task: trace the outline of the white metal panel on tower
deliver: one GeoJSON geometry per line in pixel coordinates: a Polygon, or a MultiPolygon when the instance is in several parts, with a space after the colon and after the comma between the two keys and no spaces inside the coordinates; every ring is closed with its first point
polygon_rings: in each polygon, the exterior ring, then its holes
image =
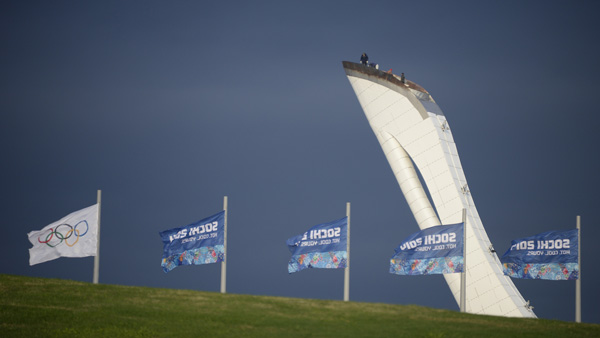
{"type": "MultiPolygon", "coordinates": [[[[510,279],[504,275],[497,255],[490,250],[491,245],[471,196],[449,125],[442,111],[425,89],[410,81],[403,82],[395,75],[359,64],[344,61],[343,65],[350,83],[367,118],[379,142],[418,224],[421,229],[441,224],[462,223],[462,210],[467,209],[466,233],[467,259],[466,267],[467,277],[466,310],[471,313],[517,317],[535,317],[510,279]],[[417,174],[417,170],[421,174],[434,205],[434,209],[428,199],[417,174]]],[[[460,296],[460,274],[444,274],[445,278],[457,302],[460,296]]]]}

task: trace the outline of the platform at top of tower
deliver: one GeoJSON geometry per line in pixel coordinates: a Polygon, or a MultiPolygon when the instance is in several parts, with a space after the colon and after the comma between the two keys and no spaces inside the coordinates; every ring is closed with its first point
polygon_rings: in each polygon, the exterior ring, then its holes
{"type": "Polygon", "coordinates": [[[400,77],[390,72],[385,72],[370,66],[352,62],[348,61],[343,61],[343,66],[346,70],[350,70],[358,72],[364,74],[368,76],[373,76],[378,78],[389,82],[399,86],[404,86],[411,89],[419,91],[423,93],[429,94],[424,88],[417,84],[409,80],[402,82],[400,77]]]}

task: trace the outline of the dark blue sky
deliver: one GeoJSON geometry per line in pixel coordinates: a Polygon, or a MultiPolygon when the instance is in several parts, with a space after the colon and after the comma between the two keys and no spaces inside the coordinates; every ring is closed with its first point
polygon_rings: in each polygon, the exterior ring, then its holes
{"type": "MultiPolygon", "coordinates": [[[[2,162],[0,210],[3,214],[0,273],[92,281],[93,258],[64,258],[30,267],[26,234],[96,202],[96,189],[103,190],[100,283],[219,291],[220,264],[178,268],[165,275],[160,266],[163,245],[157,232],[191,223],[222,210],[223,195],[229,196],[228,293],[308,298],[343,299],[343,270],[310,270],[288,275],[286,239],[313,226],[345,216],[345,202],[352,202],[352,241],[351,300],[458,309],[442,276],[398,276],[387,273],[394,248],[418,227],[343,71],[341,60],[357,61],[364,51],[383,69],[401,73],[428,90],[443,110],[451,126],[472,195],[489,237],[500,255],[509,248],[511,240],[546,231],[575,228],[576,215],[582,215],[582,257],[583,321],[600,323],[598,258],[594,243],[599,234],[597,220],[600,162],[596,151],[600,121],[595,102],[600,87],[599,4],[589,1],[516,1],[485,3],[474,1],[266,2],[118,1],[4,1],[0,6],[0,91],[2,162]]],[[[574,321],[575,282],[513,280],[539,317],[574,321]]]]}

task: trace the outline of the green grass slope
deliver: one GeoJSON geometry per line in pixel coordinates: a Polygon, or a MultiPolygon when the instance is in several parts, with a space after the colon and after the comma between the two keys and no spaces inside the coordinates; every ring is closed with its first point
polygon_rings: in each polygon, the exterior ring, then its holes
{"type": "Polygon", "coordinates": [[[66,280],[0,275],[0,337],[252,337],[600,337],[600,325],[533,319],[520,319],[462,314],[458,312],[413,306],[256,296],[180,290],[95,284],[66,280]]]}

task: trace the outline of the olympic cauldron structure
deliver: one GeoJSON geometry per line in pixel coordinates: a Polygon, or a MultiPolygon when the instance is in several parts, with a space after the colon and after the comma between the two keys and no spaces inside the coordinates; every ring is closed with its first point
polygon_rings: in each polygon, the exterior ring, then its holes
{"type": "MultiPolygon", "coordinates": [[[[466,208],[466,242],[467,248],[466,271],[466,311],[470,313],[514,317],[536,317],[508,276],[504,276],[499,259],[493,249],[471,196],[449,125],[442,111],[428,92],[416,83],[402,79],[395,75],[365,65],[344,61],[343,66],[349,81],[368,120],[383,150],[411,210],[420,228],[424,229],[443,224],[462,223],[462,211],[466,208]],[[431,203],[417,174],[416,169],[420,172],[435,207],[431,203]]],[[[445,278],[457,303],[460,301],[460,274],[444,274],[445,278]]]]}

